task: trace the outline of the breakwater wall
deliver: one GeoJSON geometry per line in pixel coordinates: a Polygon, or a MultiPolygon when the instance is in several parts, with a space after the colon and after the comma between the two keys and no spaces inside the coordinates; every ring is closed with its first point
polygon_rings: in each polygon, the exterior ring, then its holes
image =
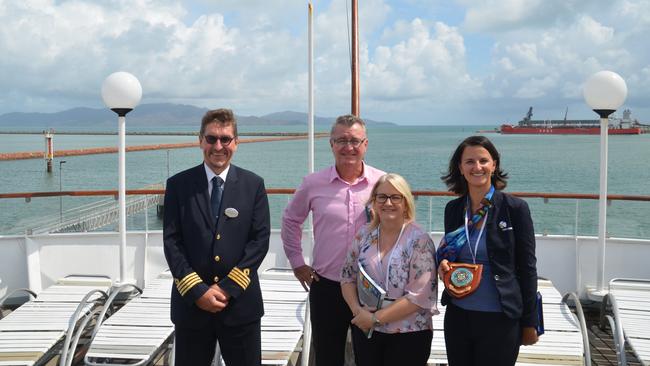
{"type": "MultiPolygon", "coordinates": [[[[54,157],[77,156],[82,155],[101,154],[118,153],[118,147],[100,147],[96,148],[89,148],[65,150],[54,151],[54,157]]],[[[197,147],[199,142],[189,142],[187,143],[178,143],[158,144],[131,146],[126,146],[126,152],[132,152],[153,150],[186,148],[197,147]]],[[[31,159],[37,159],[44,158],[45,151],[29,151],[27,152],[0,153],[0,161],[31,159]]],[[[304,134],[298,135],[289,135],[281,136],[275,135],[272,137],[248,138],[239,138],[239,143],[248,143],[265,142],[306,139],[308,137],[304,134]]],[[[314,138],[320,138],[330,136],[326,133],[317,133],[314,138]]]]}

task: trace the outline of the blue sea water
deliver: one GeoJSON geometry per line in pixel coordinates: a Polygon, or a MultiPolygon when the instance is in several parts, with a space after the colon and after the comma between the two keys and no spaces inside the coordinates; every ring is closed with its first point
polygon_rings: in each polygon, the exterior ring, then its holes
{"type": "MultiPolygon", "coordinates": [[[[488,134],[502,155],[501,165],[509,174],[508,192],[599,193],[599,136],[519,135],[488,134]]],[[[369,128],[367,162],[381,169],[403,175],[415,190],[446,190],[439,178],[446,169],[449,157],[459,142],[477,130],[494,128],[482,126],[391,126],[369,128]]],[[[9,161],[0,161],[0,192],[58,191],[60,187],[65,190],[117,189],[117,154],[66,157],[60,173],[56,160],[53,173],[45,172],[45,162],[40,159],[9,161]]],[[[233,162],[264,177],[267,188],[295,188],[307,171],[307,140],[295,140],[244,144],[240,145],[233,162]]],[[[608,190],[609,194],[648,195],[650,184],[650,134],[636,136],[609,136],[609,169],[608,190]]],[[[598,208],[595,200],[557,200],[528,199],[537,231],[552,234],[582,234],[593,235],[597,234],[598,208]]],[[[198,148],[129,152],[126,158],[127,190],[165,181],[168,176],[201,163],[202,155],[198,148]]],[[[97,198],[64,197],[60,198],[36,198],[28,203],[21,199],[0,199],[0,235],[14,233],[21,223],[59,214],[59,203],[66,212],[97,198]]],[[[613,201],[608,208],[607,230],[612,236],[650,238],[650,202],[613,201]]],[[[442,216],[447,197],[421,197],[418,201],[418,221],[431,230],[442,230],[442,216]]],[[[117,145],[117,136],[75,135],[55,135],[55,149],[70,149],[117,145]]],[[[0,135],[0,153],[7,152],[42,150],[45,144],[41,135],[0,135]]],[[[138,145],[195,141],[195,136],[129,136],[126,145],[138,145]]],[[[333,163],[327,138],[316,139],[315,165],[318,170],[333,163]]],[[[282,209],[290,197],[274,195],[271,199],[272,227],[279,228],[282,209]]],[[[241,132],[304,132],[304,127],[282,127],[256,126],[239,128],[241,132]]],[[[144,224],[144,214],[129,218],[128,229],[141,229],[144,224]]],[[[148,213],[148,228],[157,229],[162,226],[154,211],[148,213]]],[[[167,131],[188,131],[179,127],[167,131]]]]}

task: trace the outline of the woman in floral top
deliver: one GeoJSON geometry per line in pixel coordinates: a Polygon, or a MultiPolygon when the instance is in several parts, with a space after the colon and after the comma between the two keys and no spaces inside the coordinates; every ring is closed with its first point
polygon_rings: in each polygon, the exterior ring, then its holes
{"type": "Polygon", "coordinates": [[[355,361],[358,366],[371,365],[425,365],[429,357],[432,338],[432,315],[438,314],[436,305],[437,297],[437,282],[433,240],[414,222],[415,216],[414,200],[407,182],[398,174],[386,174],[380,178],[373,188],[370,198],[372,221],[358,232],[349,251],[342,270],[341,281],[342,293],[354,316],[352,332],[355,361]],[[360,303],[357,288],[360,265],[377,285],[386,291],[386,299],[379,310],[360,303]],[[372,329],[372,335],[369,339],[367,334],[372,329]]]}

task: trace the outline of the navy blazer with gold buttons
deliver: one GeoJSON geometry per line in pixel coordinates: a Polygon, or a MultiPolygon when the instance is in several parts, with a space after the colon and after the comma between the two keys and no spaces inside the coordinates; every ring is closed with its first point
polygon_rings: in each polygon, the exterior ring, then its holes
{"type": "Polygon", "coordinates": [[[261,293],[257,271],[268,250],[270,234],[270,218],[268,200],[263,179],[255,174],[231,164],[226,178],[218,221],[215,226],[211,213],[207,177],[203,163],[197,166],[179,173],[168,179],[165,193],[163,239],[165,256],[175,281],[172,291],[171,306],[171,319],[177,327],[199,328],[205,326],[214,317],[220,317],[224,324],[231,326],[253,322],[260,319],[264,313],[261,293]],[[195,305],[195,301],[202,296],[213,282],[217,284],[232,297],[224,310],[215,314],[202,310],[195,305]]]}
{"type": "MultiPolygon", "coordinates": [[[[528,204],[523,200],[496,190],[493,196],[493,205],[488,212],[488,220],[486,224],[486,243],[488,256],[493,276],[500,299],[503,311],[509,318],[520,319],[521,327],[531,327],[537,325],[536,299],[537,281],[534,228],[528,204]]],[[[465,195],[451,201],[446,205],[444,218],[445,224],[445,233],[453,231],[464,224],[464,218],[467,196],[465,195]]],[[[446,305],[449,301],[449,296],[445,290],[442,297],[442,304],[446,305]]]]}

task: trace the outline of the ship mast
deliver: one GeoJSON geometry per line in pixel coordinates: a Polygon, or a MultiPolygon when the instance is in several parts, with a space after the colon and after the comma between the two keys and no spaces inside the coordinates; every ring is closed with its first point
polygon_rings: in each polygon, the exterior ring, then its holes
{"type": "Polygon", "coordinates": [[[313,174],[314,170],[314,96],[314,72],[313,53],[314,49],[313,36],[313,6],[310,0],[308,4],[308,172],[313,174]]]}
{"type": "Polygon", "coordinates": [[[359,67],[358,60],[359,56],[358,37],[358,0],[352,0],[352,5],[351,48],[351,97],[351,115],[360,116],[359,87],[359,67]]]}

